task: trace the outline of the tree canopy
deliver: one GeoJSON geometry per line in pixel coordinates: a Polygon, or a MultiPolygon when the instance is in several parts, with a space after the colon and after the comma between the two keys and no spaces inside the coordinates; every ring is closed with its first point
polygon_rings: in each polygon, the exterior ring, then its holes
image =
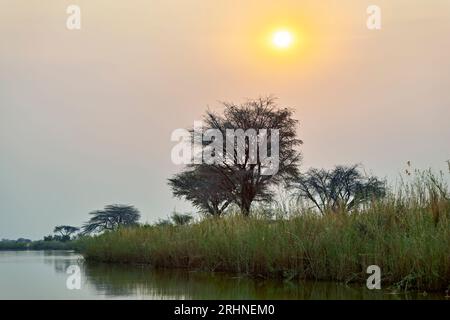
{"type": "Polygon", "coordinates": [[[374,176],[366,176],[361,173],[357,164],[352,166],[336,166],[333,170],[318,169],[312,168],[305,173],[292,180],[298,198],[309,202],[323,214],[340,211],[339,209],[351,210],[370,200],[382,197],[386,194],[386,182],[381,180],[374,176]]]}
{"type": "Polygon", "coordinates": [[[91,212],[90,215],[92,216],[89,221],[84,224],[82,229],[84,234],[88,234],[105,231],[106,230],[115,230],[121,226],[132,226],[137,224],[140,218],[140,214],[138,209],[133,206],[129,205],[123,205],[117,204],[115,205],[110,205],[106,206],[103,210],[99,210],[91,212]]]}
{"type": "Polygon", "coordinates": [[[79,229],[80,228],[71,226],[65,225],[55,226],[53,233],[59,233],[61,237],[69,237],[73,234],[79,231],[79,229]]]}
{"type": "Polygon", "coordinates": [[[200,165],[192,165],[185,171],[174,176],[169,182],[175,196],[180,198],[184,198],[189,201],[203,213],[209,214],[213,216],[219,216],[223,214],[225,210],[230,204],[233,198],[234,186],[226,176],[213,166],[202,164],[200,165]]]}
{"type": "Polygon", "coordinates": [[[274,97],[266,97],[247,101],[243,104],[223,103],[224,111],[222,115],[208,111],[204,119],[204,128],[207,132],[213,130],[226,139],[219,140],[215,137],[205,141],[204,136],[199,139],[192,129],[192,140],[198,145],[209,151],[215,161],[189,167],[186,171],[169,180],[175,196],[184,197],[202,210],[219,216],[232,201],[239,206],[243,215],[249,216],[252,202],[256,200],[268,201],[273,197],[273,192],[270,187],[298,174],[298,168],[301,158],[301,153],[296,148],[303,143],[296,135],[298,121],[294,119],[292,109],[278,107],[274,97]],[[257,135],[257,139],[251,139],[252,132],[257,135]],[[267,157],[261,156],[265,153],[267,157]]]}

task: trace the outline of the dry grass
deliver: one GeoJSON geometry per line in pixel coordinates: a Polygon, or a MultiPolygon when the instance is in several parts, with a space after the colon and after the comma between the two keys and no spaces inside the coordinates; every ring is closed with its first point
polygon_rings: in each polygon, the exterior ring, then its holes
{"type": "Polygon", "coordinates": [[[450,286],[450,202],[445,185],[431,174],[423,174],[410,184],[402,184],[399,190],[381,201],[374,202],[354,212],[343,212],[321,216],[309,210],[299,209],[288,217],[273,220],[261,217],[244,218],[236,214],[220,219],[207,219],[185,226],[143,226],[121,230],[82,240],[79,246],[86,258],[105,262],[144,263],[156,267],[197,269],[241,273],[259,277],[271,277],[331,280],[346,282],[363,281],[367,278],[366,269],[372,263],[381,267],[383,285],[392,285],[403,289],[444,290],[450,286]]]}

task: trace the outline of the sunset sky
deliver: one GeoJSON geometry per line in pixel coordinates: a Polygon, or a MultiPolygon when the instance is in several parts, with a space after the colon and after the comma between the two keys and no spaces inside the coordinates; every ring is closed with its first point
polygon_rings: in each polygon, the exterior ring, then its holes
{"type": "Polygon", "coordinates": [[[190,127],[201,118],[207,108],[220,111],[220,101],[242,102],[246,99],[275,94],[280,105],[295,108],[295,117],[301,122],[297,133],[303,141],[303,170],[312,166],[328,168],[336,164],[363,163],[368,171],[394,181],[409,159],[416,168],[446,169],[446,162],[450,157],[450,0],[399,0],[253,1],[207,0],[130,1],[119,0],[0,0],[0,239],[23,237],[37,239],[52,232],[54,225],[65,224],[79,226],[88,219],[88,213],[112,203],[132,204],[141,210],[144,223],[167,217],[175,208],[181,211],[191,210],[187,203],[173,199],[166,179],[183,168],[171,163],[171,132],[176,129],[190,127]],[[366,8],[372,3],[382,9],[382,30],[368,30],[366,8]],[[66,9],[71,3],[81,7],[81,30],[68,30],[66,9]],[[294,37],[292,44],[280,51],[271,41],[273,33],[285,29],[294,37]]]}

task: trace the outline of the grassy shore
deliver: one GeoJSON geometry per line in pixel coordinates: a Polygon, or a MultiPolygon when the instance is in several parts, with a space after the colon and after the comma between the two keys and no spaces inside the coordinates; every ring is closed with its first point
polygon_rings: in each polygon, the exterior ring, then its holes
{"type": "Polygon", "coordinates": [[[382,287],[391,286],[403,289],[414,289],[430,291],[448,289],[450,284],[450,201],[447,194],[438,184],[428,180],[402,187],[399,191],[356,211],[332,213],[322,216],[309,210],[297,209],[290,213],[289,217],[270,219],[256,215],[251,218],[244,218],[235,213],[220,219],[207,219],[185,226],[144,226],[122,229],[82,240],[80,249],[87,259],[106,262],[131,263],[143,263],[156,267],[197,269],[238,273],[258,277],[276,277],[288,279],[303,279],[330,280],[344,282],[365,282],[368,276],[365,271],[369,265],[379,265],[382,273],[382,287]]]}
{"type": "Polygon", "coordinates": [[[38,241],[27,242],[7,241],[0,241],[0,251],[15,251],[36,250],[72,250],[76,248],[74,241],[63,242],[57,241],[46,241],[40,240],[38,241]]]}

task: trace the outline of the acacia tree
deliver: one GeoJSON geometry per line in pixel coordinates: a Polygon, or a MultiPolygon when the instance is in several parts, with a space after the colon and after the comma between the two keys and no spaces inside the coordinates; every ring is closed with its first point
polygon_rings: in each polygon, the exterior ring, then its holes
{"type": "Polygon", "coordinates": [[[79,228],[71,226],[66,225],[62,225],[60,226],[56,226],[54,229],[54,233],[58,233],[63,237],[69,236],[69,237],[76,232],[79,231],[79,228]]]}
{"type": "Polygon", "coordinates": [[[187,170],[174,176],[169,182],[174,195],[179,198],[184,198],[189,201],[202,212],[214,216],[221,216],[232,201],[232,196],[234,185],[227,179],[223,175],[218,169],[208,165],[203,164],[199,165],[190,165],[187,170]]]}
{"type": "Polygon", "coordinates": [[[70,239],[71,235],[79,231],[79,228],[71,226],[65,225],[60,225],[62,226],[57,226],[55,227],[53,232],[55,233],[59,233],[59,238],[63,241],[71,240],[70,239]]]}
{"type": "Polygon", "coordinates": [[[108,205],[102,210],[93,211],[89,214],[93,216],[83,226],[83,233],[88,234],[97,232],[101,232],[107,230],[116,230],[120,226],[132,226],[137,224],[140,218],[140,214],[138,210],[134,206],[128,205],[108,205]]]}
{"type": "Polygon", "coordinates": [[[366,176],[361,173],[357,164],[352,166],[336,166],[333,170],[317,169],[312,168],[305,173],[292,180],[292,185],[296,190],[296,194],[298,198],[309,202],[323,214],[338,212],[340,210],[351,210],[371,200],[385,196],[386,192],[386,182],[381,180],[374,176],[366,176]]]}
{"type": "Polygon", "coordinates": [[[204,148],[211,150],[211,155],[215,158],[214,162],[207,165],[211,167],[233,192],[227,192],[231,197],[232,201],[239,206],[244,216],[249,216],[252,202],[256,200],[268,201],[273,197],[273,192],[270,187],[298,174],[298,166],[301,159],[301,154],[296,148],[303,143],[296,136],[296,128],[299,122],[294,119],[292,110],[278,107],[275,97],[268,97],[248,101],[242,104],[223,103],[224,109],[223,115],[208,111],[204,119],[205,130],[214,130],[226,138],[221,141],[216,138],[206,141],[202,138],[198,139],[195,134],[195,129],[191,132],[194,143],[199,144],[204,148]],[[273,170],[275,164],[260,156],[265,152],[277,158],[277,169],[273,170]],[[249,134],[255,131],[259,137],[257,141],[250,139],[249,134]],[[264,136],[265,145],[259,144],[264,136]],[[229,135],[229,132],[241,133],[229,135]]]}

